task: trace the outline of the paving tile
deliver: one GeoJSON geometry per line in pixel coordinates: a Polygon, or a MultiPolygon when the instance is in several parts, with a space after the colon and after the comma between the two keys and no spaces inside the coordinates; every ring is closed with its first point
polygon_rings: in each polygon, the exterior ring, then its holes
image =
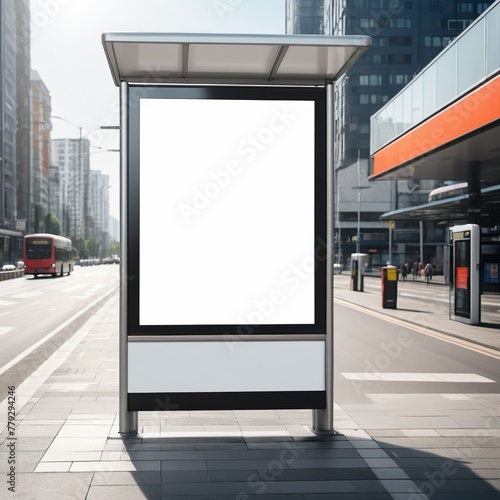
{"type": "Polygon", "coordinates": [[[101,451],[77,451],[55,450],[49,450],[44,454],[42,458],[42,462],[70,462],[77,461],[81,462],[86,461],[95,461],[100,459],[101,455],[101,451]]]}
{"type": "Polygon", "coordinates": [[[365,459],[365,461],[368,466],[372,468],[382,468],[386,467],[393,468],[397,467],[397,465],[395,461],[390,458],[369,458],[365,459]]]}
{"type": "Polygon", "coordinates": [[[146,484],[144,485],[133,485],[97,486],[92,486],[85,500],[100,500],[104,499],[109,500],[132,500],[157,499],[161,498],[161,485],[154,485],[146,484]]]}
{"type": "Polygon", "coordinates": [[[70,467],[72,462],[42,462],[37,465],[34,472],[46,473],[47,472],[69,472],[70,467]]]}
{"type": "Polygon", "coordinates": [[[49,437],[53,437],[57,435],[62,425],[37,425],[29,424],[22,422],[17,428],[17,433],[18,437],[22,438],[41,437],[45,436],[49,437]]]}
{"type": "Polygon", "coordinates": [[[357,451],[361,457],[365,459],[370,458],[390,458],[386,452],[382,449],[378,448],[379,449],[358,449],[357,451]]]}
{"type": "Polygon", "coordinates": [[[186,460],[180,461],[170,460],[161,461],[161,471],[185,471],[189,470],[202,471],[207,471],[207,463],[203,460],[186,460]]]}
{"type": "Polygon", "coordinates": [[[19,474],[17,482],[16,497],[25,498],[30,500],[65,499],[73,498],[78,499],[85,498],[89,488],[92,478],[92,474],[84,473],[69,474],[61,473],[38,473],[34,472],[30,473],[19,474]]]}
{"type": "Polygon", "coordinates": [[[262,494],[266,494],[270,495],[279,494],[318,493],[336,493],[355,492],[354,487],[347,481],[305,481],[303,482],[277,482],[259,483],[235,482],[213,483],[200,483],[168,485],[162,485],[162,494],[192,495],[213,494],[218,495],[242,495],[251,492],[255,497],[260,499],[262,494]]]}
{"type": "Polygon", "coordinates": [[[107,462],[93,461],[89,461],[85,462],[73,462],[69,472],[102,472],[125,471],[160,471],[160,461],[140,461],[136,462],[126,461],[111,461],[107,462]]]}
{"type": "Polygon", "coordinates": [[[106,437],[90,438],[66,437],[57,437],[51,444],[49,451],[102,451],[106,442],[106,437]]]}
{"type": "Polygon", "coordinates": [[[99,425],[93,423],[91,424],[89,423],[85,425],[70,424],[72,425],[65,425],[62,427],[57,435],[57,438],[80,437],[80,438],[87,437],[107,437],[109,434],[111,428],[111,424],[99,425]]]}
{"type": "Polygon", "coordinates": [[[372,471],[378,479],[409,479],[408,475],[403,469],[399,468],[373,468],[372,471]]]}
{"type": "Polygon", "coordinates": [[[367,467],[367,463],[361,458],[335,458],[331,459],[298,459],[293,461],[288,461],[289,467],[292,469],[299,469],[314,468],[318,469],[333,468],[360,468],[367,467]]]}
{"type": "Polygon", "coordinates": [[[113,472],[95,472],[92,482],[92,486],[96,485],[100,486],[121,485],[161,484],[162,480],[160,471],[132,471],[122,472],[117,471],[113,472]]]}

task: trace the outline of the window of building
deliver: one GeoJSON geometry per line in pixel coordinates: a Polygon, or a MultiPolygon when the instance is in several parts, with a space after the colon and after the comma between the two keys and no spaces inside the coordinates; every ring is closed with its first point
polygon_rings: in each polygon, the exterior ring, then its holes
{"type": "Polygon", "coordinates": [[[360,75],[359,77],[360,85],[364,85],[377,86],[382,84],[382,76],[380,75],[360,75]]]}
{"type": "Polygon", "coordinates": [[[473,2],[457,2],[457,12],[467,12],[472,13],[474,9],[474,5],[473,2]]]}
{"type": "Polygon", "coordinates": [[[406,74],[391,74],[390,77],[390,84],[402,85],[406,85],[407,84],[409,80],[409,76],[406,74]]]}
{"type": "Polygon", "coordinates": [[[492,2],[479,2],[477,6],[477,13],[479,14],[483,12],[488,8],[491,6],[492,2]]]}
{"type": "Polygon", "coordinates": [[[359,133],[362,134],[369,134],[370,132],[370,125],[367,123],[363,123],[359,124],[359,133]]]}
{"type": "Polygon", "coordinates": [[[392,46],[411,46],[412,42],[412,41],[411,37],[399,36],[395,36],[393,37],[389,37],[389,45],[392,46]]]}
{"type": "Polygon", "coordinates": [[[411,64],[411,54],[389,54],[387,60],[388,58],[388,64],[411,64]]]}
{"type": "Polygon", "coordinates": [[[450,30],[456,30],[463,31],[472,21],[473,20],[465,19],[448,19],[447,22],[447,29],[450,30]]]}

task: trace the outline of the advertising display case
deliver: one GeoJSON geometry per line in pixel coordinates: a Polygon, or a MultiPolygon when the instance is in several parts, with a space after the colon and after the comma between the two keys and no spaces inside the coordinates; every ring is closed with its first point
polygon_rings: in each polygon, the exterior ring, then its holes
{"type": "Polygon", "coordinates": [[[334,84],[372,43],[367,36],[248,35],[138,33],[106,33],[101,38],[115,84],[120,87],[121,188],[120,391],[120,434],[137,434],[137,411],[312,408],[312,428],[317,433],[333,433],[333,243],[334,207],[333,190],[334,84]]]}

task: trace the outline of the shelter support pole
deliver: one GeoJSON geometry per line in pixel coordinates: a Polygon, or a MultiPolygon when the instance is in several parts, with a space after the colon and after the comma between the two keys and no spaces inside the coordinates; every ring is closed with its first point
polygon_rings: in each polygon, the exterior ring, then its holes
{"type": "Polygon", "coordinates": [[[334,178],[334,101],[335,97],[334,90],[334,83],[330,82],[326,86],[326,146],[327,152],[326,156],[327,168],[327,249],[326,284],[327,288],[326,297],[326,315],[325,370],[326,408],[313,410],[313,419],[312,430],[317,433],[333,433],[333,409],[334,405],[333,388],[333,378],[334,374],[333,366],[333,272],[335,219],[334,178]]]}
{"type": "Polygon", "coordinates": [[[120,87],[120,236],[120,262],[120,305],[119,328],[119,433],[125,436],[137,434],[138,428],[137,412],[128,411],[128,340],[127,317],[127,277],[128,259],[127,246],[128,238],[127,227],[128,223],[127,212],[128,198],[127,175],[128,165],[127,161],[128,141],[128,86],[127,82],[121,82],[120,87]]]}
{"type": "Polygon", "coordinates": [[[423,220],[419,220],[419,254],[420,252],[419,261],[424,265],[425,265],[424,260],[424,222],[423,220]]]}
{"type": "Polygon", "coordinates": [[[467,170],[468,192],[468,202],[467,217],[468,223],[475,224],[481,226],[481,163],[476,161],[468,162],[467,170]]]}

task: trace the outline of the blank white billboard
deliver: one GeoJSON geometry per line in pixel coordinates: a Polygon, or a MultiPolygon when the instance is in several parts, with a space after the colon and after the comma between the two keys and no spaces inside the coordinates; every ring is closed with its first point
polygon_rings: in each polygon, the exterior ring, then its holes
{"type": "Polygon", "coordinates": [[[315,248],[315,127],[314,104],[312,100],[164,99],[140,99],[139,142],[140,151],[139,288],[139,325],[232,325],[237,324],[310,325],[315,323],[315,248]]]}

